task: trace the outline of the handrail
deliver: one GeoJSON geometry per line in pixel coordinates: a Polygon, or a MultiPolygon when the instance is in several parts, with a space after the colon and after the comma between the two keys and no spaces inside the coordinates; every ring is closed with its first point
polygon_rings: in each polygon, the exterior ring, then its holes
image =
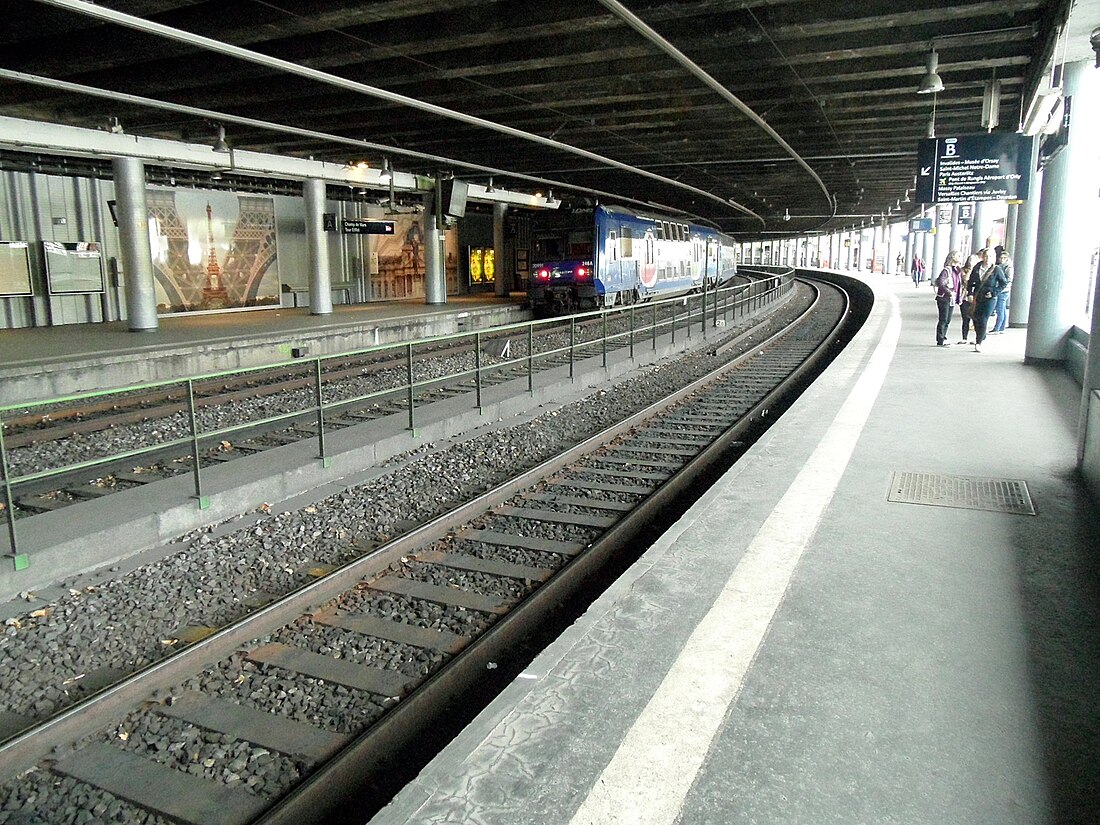
{"type": "Polygon", "coordinates": [[[574,367],[580,351],[587,357],[600,356],[606,369],[608,346],[627,340],[632,360],[637,342],[649,338],[656,352],[658,335],[669,333],[674,344],[678,325],[690,334],[695,323],[704,335],[732,310],[735,318],[777,299],[794,285],[789,273],[762,273],[762,280],[644,303],[580,313],[568,317],[519,322],[483,330],[461,332],[295,360],[70,395],[35,402],[0,406],[0,413],[177,386],[187,396],[187,434],[100,457],[20,475],[12,473],[0,414],[0,460],[11,555],[18,571],[29,565],[28,555],[19,553],[13,488],[20,485],[177,447],[190,446],[195,494],[200,510],[210,505],[202,487],[200,444],[243,431],[316,414],[318,457],[326,468],[331,465],[325,446],[325,414],[376,399],[400,398],[408,404],[408,429],[416,434],[416,395],[439,385],[475,379],[475,407],[482,409],[482,392],[485,375],[526,365],[528,392],[533,392],[535,364],[569,354],[569,379],[574,380],[574,367]],[[203,382],[292,368],[312,378],[312,403],[297,409],[208,430],[200,429],[195,402],[195,384],[203,382]],[[404,378],[393,385],[348,397],[325,399],[325,362],[390,353],[404,361],[404,378]],[[419,358],[431,357],[431,349],[461,339],[469,339],[475,351],[474,367],[448,371],[445,375],[416,379],[414,351],[420,347],[419,358]],[[481,358],[486,333],[498,337],[522,331],[526,334],[527,353],[486,365],[481,358]],[[568,326],[569,343],[536,353],[534,331],[568,326]],[[577,324],[599,319],[598,335],[578,341],[577,324]],[[609,330],[609,319],[628,319],[626,330],[609,330]],[[638,310],[650,310],[648,323],[637,325],[638,310]],[[659,318],[660,308],[671,308],[671,313],[659,318]],[[676,311],[681,305],[687,309],[681,317],[676,311]]]}

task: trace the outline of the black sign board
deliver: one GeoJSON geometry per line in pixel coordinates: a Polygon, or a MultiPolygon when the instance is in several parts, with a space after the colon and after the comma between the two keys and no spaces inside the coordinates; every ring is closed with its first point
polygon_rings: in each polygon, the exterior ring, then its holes
{"type": "Polygon", "coordinates": [[[958,208],[958,217],[960,225],[971,225],[973,218],[973,205],[969,203],[960,204],[958,208]]]}
{"type": "Polygon", "coordinates": [[[1010,200],[1026,200],[1029,194],[1032,138],[1014,133],[992,133],[966,136],[924,139],[918,143],[917,203],[953,203],[1010,200]]]}
{"type": "Polygon", "coordinates": [[[391,235],[395,235],[395,221],[376,220],[344,219],[342,223],[343,234],[360,234],[391,235]]]}

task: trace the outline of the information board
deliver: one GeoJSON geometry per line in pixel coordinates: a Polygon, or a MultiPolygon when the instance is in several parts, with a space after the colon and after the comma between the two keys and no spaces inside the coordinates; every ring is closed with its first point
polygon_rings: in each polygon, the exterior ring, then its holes
{"type": "Polygon", "coordinates": [[[975,135],[924,139],[919,142],[916,199],[920,203],[956,203],[1027,199],[1030,187],[1032,138],[1014,133],[992,133],[975,135]]]}
{"type": "Polygon", "coordinates": [[[29,244],[25,242],[2,242],[0,246],[0,296],[7,296],[28,295],[32,294],[31,276],[29,256],[29,244]]]}
{"type": "Polygon", "coordinates": [[[101,293],[105,290],[101,249],[98,242],[78,242],[74,243],[43,241],[43,246],[49,290],[51,294],[72,294],[101,293]]]}
{"type": "Polygon", "coordinates": [[[910,220],[909,227],[911,232],[930,232],[933,228],[933,223],[931,218],[915,218],[910,220]]]}
{"type": "Polygon", "coordinates": [[[356,234],[395,235],[395,221],[375,220],[349,219],[344,219],[342,223],[343,234],[356,234]]]}

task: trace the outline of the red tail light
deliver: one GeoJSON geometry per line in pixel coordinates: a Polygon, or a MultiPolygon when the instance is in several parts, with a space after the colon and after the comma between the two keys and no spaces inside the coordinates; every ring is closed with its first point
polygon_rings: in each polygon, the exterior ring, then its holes
{"type": "Polygon", "coordinates": [[[539,268],[535,274],[536,280],[543,281],[548,281],[550,278],[550,273],[548,269],[544,268],[539,268]]]}
{"type": "Polygon", "coordinates": [[[590,276],[590,270],[583,266],[578,266],[575,270],[575,276],[577,280],[584,280],[590,276]]]}

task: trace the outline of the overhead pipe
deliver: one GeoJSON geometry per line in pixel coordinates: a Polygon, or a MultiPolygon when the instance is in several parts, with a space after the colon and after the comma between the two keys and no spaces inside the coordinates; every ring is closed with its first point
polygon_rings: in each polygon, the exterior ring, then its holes
{"type": "Polygon", "coordinates": [[[599,0],[599,2],[617,15],[649,41],[660,48],[710,88],[734,106],[769,135],[801,166],[805,169],[818,185],[831,206],[834,198],[820,177],[798,153],[769,125],[752,109],[658,33],[617,0],[599,0]]]}
{"type": "Polygon", "coordinates": [[[731,207],[766,224],[764,218],[744,205],[695,187],[584,149],[386,90],[196,34],[96,5],[85,0],[38,0],[38,2],[231,57],[404,106],[579,156],[680,189],[731,207]]]}
{"type": "MultiPolygon", "coordinates": [[[[0,68],[0,78],[31,84],[67,92],[102,98],[117,103],[124,103],[183,114],[206,120],[217,120],[249,127],[346,145],[430,162],[434,165],[443,164],[492,175],[501,175],[513,179],[580,192],[616,200],[623,203],[678,213],[708,224],[708,219],[683,210],[567,182],[503,169],[344,136],[276,123],[188,105],[159,100],[41,76],[0,68]]],[[[26,145],[23,132],[17,132],[7,139],[3,133],[4,118],[0,118],[0,142],[7,142],[16,147],[26,145]]],[[[238,166],[238,170],[245,174],[287,174],[278,170],[245,169],[238,166]]],[[[485,200],[500,201],[506,197],[498,187],[494,198],[484,196],[485,200]]],[[[201,166],[201,161],[189,158],[184,165],[201,166]]],[[[115,155],[129,154],[120,146],[112,150],[115,155]]],[[[237,151],[238,159],[249,154],[237,151]]],[[[224,168],[220,158],[214,166],[224,168]]],[[[165,158],[163,163],[170,164],[173,158],[165,158]]],[[[403,173],[391,172],[391,178],[403,173]]],[[[352,183],[341,179],[336,182],[352,183]]]]}

